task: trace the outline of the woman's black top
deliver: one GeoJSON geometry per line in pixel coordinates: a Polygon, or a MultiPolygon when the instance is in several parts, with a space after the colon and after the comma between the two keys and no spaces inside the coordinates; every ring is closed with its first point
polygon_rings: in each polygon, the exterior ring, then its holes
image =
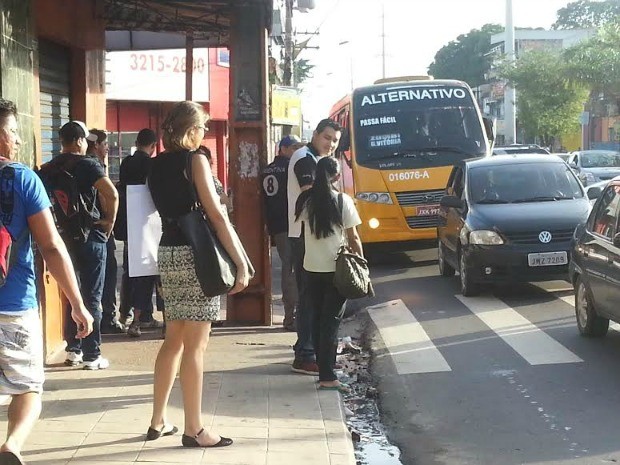
{"type": "Polygon", "coordinates": [[[190,211],[194,203],[191,185],[185,174],[188,159],[190,152],[185,150],[178,152],[164,152],[152,159],[148,179],[148,184],[154,204],[162,219],[162,236],[159,245],[168,246],[189,245],[177,223],[176,219],[190,211]]]}

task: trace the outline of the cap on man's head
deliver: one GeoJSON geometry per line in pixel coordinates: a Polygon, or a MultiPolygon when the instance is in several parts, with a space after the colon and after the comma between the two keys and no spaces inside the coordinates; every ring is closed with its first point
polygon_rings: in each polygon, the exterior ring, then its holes
{"type": "Polygon", "coordinates": [[[300,139],[297,136],[293,135],[287,135],[280,141],[279,145],[280,149],[282,147],[289,147],[292,145],[296,144],[301,143],[300,139]]]}
{"type": "Polygon", "coordinates": [[[76,140],[80,138],[84,138],[88,141],[92,142],[96,142],[98,139],[97,135],[90,133],[87,127],[84,123],[80,121],[75,120],[69,122],[62,126],[59,132],[59,136],[63,142],[71,142],[76,140]]]}

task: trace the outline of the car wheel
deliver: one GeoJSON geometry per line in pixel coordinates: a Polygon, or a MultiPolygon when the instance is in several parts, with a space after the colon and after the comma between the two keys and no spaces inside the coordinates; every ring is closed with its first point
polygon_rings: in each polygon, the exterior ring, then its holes
{"type": "Polygon", "coordinates": [[[577,326],[581,335],[587,337],[601,337],[607,334],[609,326],[609,319],[601,317],[596,313],[591,296],[590,291],[581,277],[577,277],[575,285],[575,307],[577,326]]]}
{"type": "Polygon", "coordinates": [[[461,294],[466,297],[474,296],[479,294],[480,290],[479,285],[473,282],[469,273],[465,256],[462,252],[459,256],[459,270],[460,280],[461,294]]]}
{"type": "Polygon", "coordinates": [[[444,277],[451,277],[455,275],[455,270],[452,266],[448,264],[445,258],[445,247],[440,239],[438,242],[438,263],[440,275],[444,277]]]}

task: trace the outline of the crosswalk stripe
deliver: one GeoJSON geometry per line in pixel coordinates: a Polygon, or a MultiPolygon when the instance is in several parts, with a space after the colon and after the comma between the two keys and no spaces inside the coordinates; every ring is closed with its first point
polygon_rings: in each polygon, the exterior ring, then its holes
{"type": "Polygon", "coordinates": [[[396,367],[397,373],[401,375],[452,371],[450,367],[440,352],[435,346],[423,328],[402,300],[394,300],[367,308],[368,312],[373,320],[390,355],[396,367]]]}
{"type": "MultiPolygon", "coordinates": [[[[551,294],[556,298],[574,307],[575,305],[575,299],[574,295],[555,295],[555,292],[564,292],[573,290],[572,286],[568,285],[570,287],[563,286],[560,288],[553,286],[553,282],[545,283],[547,282],[540,282],[538,283],[532,283],[536,286],[542,289],[551,294]]],[[[609,328],[617,332],[620,332],[620,324],[612,321],[610,321],[609,328]]]]}
{"type": "Polygon", "coordinates": [[[532,365],[539,365],[583,362],[584,361],[536,326],[502,301],[493,297],[482,297],[470,298],[457,295],[456,297],[521,356],[532,365]]]}

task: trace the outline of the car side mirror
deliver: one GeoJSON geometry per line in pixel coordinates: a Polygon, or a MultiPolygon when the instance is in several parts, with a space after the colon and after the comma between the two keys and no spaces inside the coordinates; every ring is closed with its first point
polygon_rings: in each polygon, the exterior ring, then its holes
{"type": "Polygon", "coordinates": [[[593,187],[589,189],[587,193],[588,199],[593,200],[595,200],[599,198],[603,190],[599,187],[593,187]]]}
{"type": "Polygon", "coordinates": [[[441,207],[450,208],[462,209],[465,205],[464,201],[458,197],[452,195],[448,195],[443,197],[442,197],[440,201],[440,205],[441,207]]]}
{"type": "Polygon", "coordinates": [[[569,167],[574,170],[577,170],[578,169],[578,165],[574,162],[570,162],[572,163],[569,163],[569,167]]]}
{"type": "Polygon", "coordinates": [[[620,248],[620,233],[618,233],[614,235],[613,240],[613,245],[618,248],[620,248]]]}
{"type": "Polygon", "coordinates": [[[487,117],[483,117],[483,121],[487,137],[491,142],[495,141],[496,137],[495,130],[495,125],[492,119],[487,117]]]}

